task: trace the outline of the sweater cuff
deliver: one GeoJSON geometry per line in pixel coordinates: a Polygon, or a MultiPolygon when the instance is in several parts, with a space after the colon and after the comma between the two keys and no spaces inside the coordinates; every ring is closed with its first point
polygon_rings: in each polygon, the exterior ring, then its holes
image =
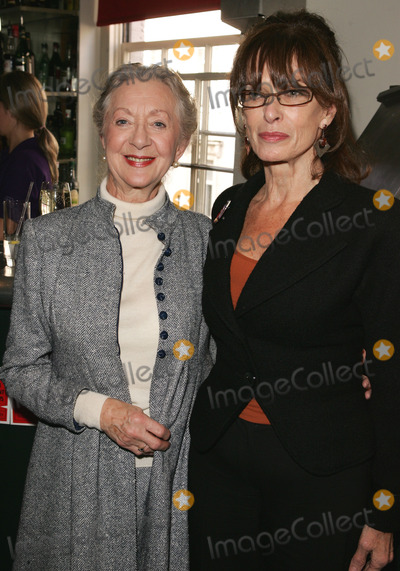
{"type": "Polygon", "coordinates": [[[101,431],[100,424],[100,417],[102,408],[105,401],[109,397],[105,395],[85,389],[81,391],[76,400],[74,411],[74,419],[79,425],[88,427],[89,428],[95,428],[101,431]]]}

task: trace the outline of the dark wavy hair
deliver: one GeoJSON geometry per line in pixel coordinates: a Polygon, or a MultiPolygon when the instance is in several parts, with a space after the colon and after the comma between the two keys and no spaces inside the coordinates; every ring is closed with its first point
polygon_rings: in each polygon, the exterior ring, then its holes
{"type": "MultiPolygon", "coordinates": [[[[298,86],[296,78],[300,77],[303,83],[311,89],[316,99],[322,107],[328,108],[333,104],[337,109],[335,118],[325,131],[330,148],[321,158],[324,171],[333,170],[349,181],[358,183],[370,173],[366,154],[357,144],[351,127],[350,116],[349,95],[342,74],[342,53],[333,31],[321,16],[304,10],[294,12],[278,12],[268,18],[262,23],[250,29],[236,54],[230,79],[230,102],[236,126],[240,134],[244,137],[244,128],[241,111],[237,108],[240,91],[249,86],[256,90],[260,89],[264,67],[268,69],[274,89],[281,90],[298,86]],[[293,61],[297,61],[297,69],[293,69],[293,61]]],[[[252,149],[244,148],[242,158],[242,174],[248,178],[263,168],[263,163],[255,154],[252,149]]],[[[323,173],[317,167],[318,156],[316,156],[312,169],[313,179],[320,177],[323,173]]]]}

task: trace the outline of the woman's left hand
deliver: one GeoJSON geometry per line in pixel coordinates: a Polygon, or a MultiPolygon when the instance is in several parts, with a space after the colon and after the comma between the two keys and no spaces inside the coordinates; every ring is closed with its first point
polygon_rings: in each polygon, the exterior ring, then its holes
{"type": "Polygon", "coordinates": [[[365,525],[361,534],[357,550],[350,563],[349,571],[378,571],[382,569],[393,560],[393,534],[382,532],[365,525]],[[370,559],[367,561],[368,555],[370,555],[370,559]]]}

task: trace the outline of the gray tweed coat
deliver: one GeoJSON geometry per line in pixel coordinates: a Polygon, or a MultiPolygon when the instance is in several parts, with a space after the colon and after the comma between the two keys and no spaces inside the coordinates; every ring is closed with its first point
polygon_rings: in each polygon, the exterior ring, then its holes
{"type": "Polygon", "coordinates": [[[187,512],[178,510],[172,502],[173,493],[187,487],[188,419],[198,385],[207,374],[211,365],[208,333],[201,312],[202,268],[205,256],[210,221],[202,215],[177,210],[168,200],[159,211],[146,219],[165,247],[155,270],[154,290],[165,294],[165,301],[157,301],[159,312],[166,312],[167,318],[160,321],[160,330],[168,331],[168,339],[160,339],[158,350],[166,353],[164,358],[157,357],[151,385],[150,415],[171,430],[171,447],[167,452],[155,452],[142,529],[136,529],[135,456],[117,445],[97,429],[82,429],[74,424],[73,413],[76,398],[82,389],[90,389],[130,403],[129,390],[120,359],[117,334],[120,295],[123,272],[120,241],[112,220],[114,206],[98,196],[80,206],[29,221],[25,225],[16,272],[11,324],[1,375],[9,395],[33,411],[40,418],[31,457],[16,548],[15,570],[46,571],[185,571],[188,567],[187,512]],[[193,357],[185,362],[174,357],[173,344],[180,339],[190,340],[196,348],[193,357]]]}

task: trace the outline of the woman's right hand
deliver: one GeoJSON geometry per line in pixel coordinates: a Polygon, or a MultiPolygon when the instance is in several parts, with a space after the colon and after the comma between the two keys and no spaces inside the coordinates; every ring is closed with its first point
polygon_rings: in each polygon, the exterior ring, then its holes
{"type": "Polygon", "coordinates": [[[141,408],[124,402],[117,399],[107,398],[102,407],[100,418],[100,427],[107,435],[121,447],[131,451],[137,456],[152,455],[155,450],[166,451],[170,446],[169,439],[171,435],[169,429],[164,426],[143,413],[141,408]]]}

